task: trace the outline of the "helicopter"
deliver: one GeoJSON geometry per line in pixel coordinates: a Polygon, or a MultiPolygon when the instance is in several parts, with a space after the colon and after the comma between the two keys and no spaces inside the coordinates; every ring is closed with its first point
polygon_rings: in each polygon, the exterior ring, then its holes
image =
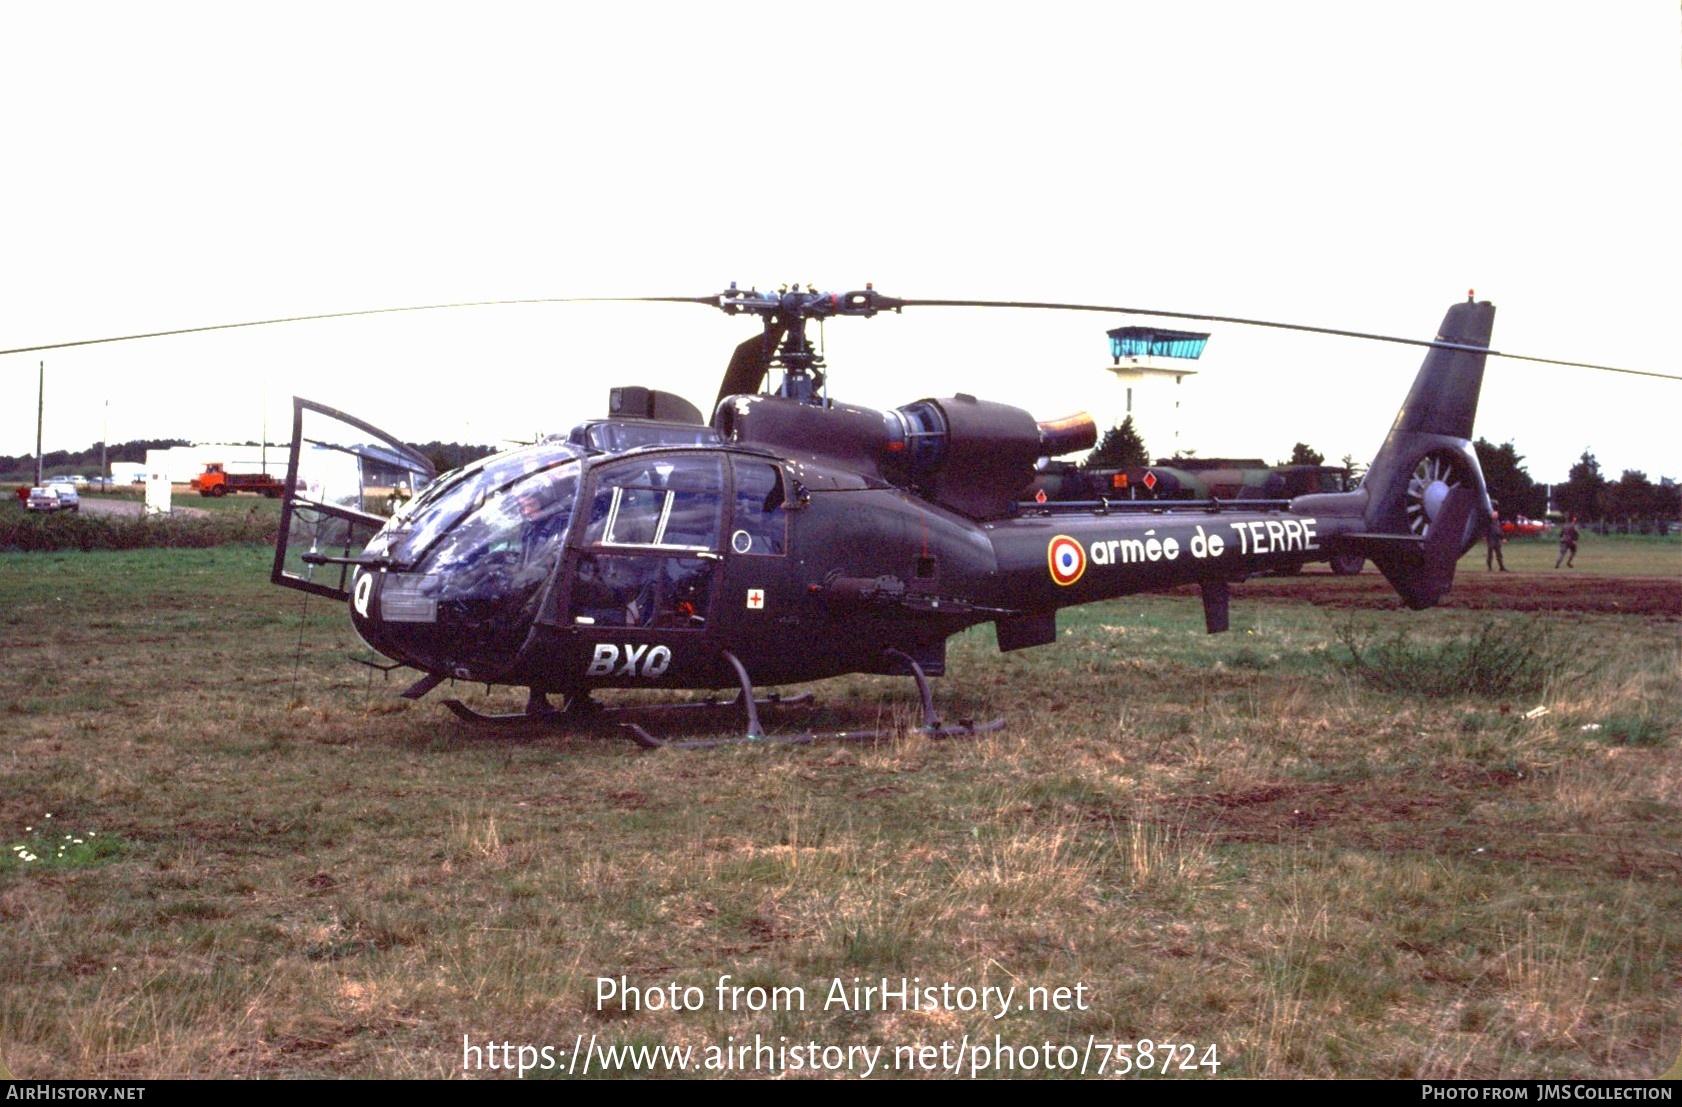
{"type": "MultiPolygon", "coordinates": [[[[680,395],[634,385],[611,388],[607,416],[439,476],[421,454],[363,420],[297,397],[273,583],[347,602],[354,630],[377,653],[421,674],[401,695],[417,701],[448,680],[526,688],[524,711],[490,716],[447,698],[448,709],[472,723],[589,722],[626,710],[593,700],[596,689],[737,691],[731,702],[712,696],[696,705],[742,712],[747,740],[767,739],[758,708],[786,702],[757,689],[857,673],[912,677],[919,692],[923,734],[941,738],[1001,728],[1004,720],[941,722],[927,679],[945,673],[947,640],[970,627],[992,622],[1001,652],[1053,644],[1062,608],[1195,583],[1209,634],[1228,629],[1231,583],[1338,557],[1371,560],[1410,609],[1430,608],[1451,588],[1457,559],[1483,536],[1492,505],[1470,438],[1495,316],[1492,303],[1472,299],[1450,306],[1433,340],[1385,339],[1429,348],[1410,391],[1358,488],[1278,499],[1024,502],[1038,461],[1092,448],[1097,432],[1090,415],[1040,421],[1024,409],[963,394],[878,411],[830,399],[823,356],[808,336],[809,323],[930,305],[1134,310],[1083,305],[894,299],[877,291],[743,290],[733,285],[718,296],[648,300],[702,304],[761,323],[731,354],[710,419],[680,395]]],[[[643,746],[717,744],[668,741],[629,721],[627,732],[643,746]]],[[[883,731],[856,731],[782,739],[878,738],[883,731]]]]}

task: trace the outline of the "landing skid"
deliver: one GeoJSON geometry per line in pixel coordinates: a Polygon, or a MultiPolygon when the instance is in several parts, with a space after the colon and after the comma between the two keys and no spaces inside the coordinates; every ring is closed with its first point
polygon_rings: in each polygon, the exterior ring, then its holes
{"type": "MultiPolygon", "coordinates": [[[[585,694],[568,699],[563,709],[552,706],[546,695],[533,689],[523,712],[495,714],[480,712],[453,698],[442,701],[462,721],[501,726],[564,722],[611,723],[620,715],[678,712],[717,712],[739,710],[745,713],[746,731],[742,737],[680,741],[662,740],[636,722],[618,722],[634,741],[646,748],[703,749],[744,742],[772,742],[801,745],[824,741],[882,741],[901,733],[897,728],[774,736],[767,735],[760,721],[759,708],[808,706],[814,701],[811,692],[788,697],[772,693],[762,698],[755,695],[751,680],[739,659],[726,650],[723,655],[735,670],[741,689],[730,701],[711,697],[694,703],[665,705],[605,707],[585,694]]],[[[926,675],[916,660],[901,651],[889,649],[886,653],[906,664],[918,687],[923,723],[909,732],[935,739],[970,736],[1004,729],[1003,717],[979,724],[969,719],[945,725],[936,713],[926,675]]],[[[436,681],[422,689],[421,694],[435,685],[436,681]]]]}
{"type": "MultiPolygon", "coordinates": [[[[636,724],[624,723],[624,727],[638,744],[646,748],[706,749],[720,746],[753,742],[804,745],[830,741],[854,741],[877,742],[894,738],[901,732],[891,729],[813,733],[789,736],[747,735],[743,737],[680,741],[667,741],[655,737],[636,724]]],[[[933,739],[969,736],[1001,730],[1005,727],[1005,720],[1001,718],[984,723],[962,722],[933,728],[919,727],[903,732],[933,739]]]]}
{"type": "MultiPolygon", "coordinates": [[[[737,700],[747,705],[747,734],[738,738],[695,740],[674,742],[658,739],[636,723],[622,724],[636,742],[646,748],[703,749],[745,742],[772,742],[801,745],[824,741],[879,741],[893,737],[899,732],[893,729],[835,732],[772,737],[765,734],[758,717],[750,678],[741,662],[726,650],[724,656],[736,671],[742,688],[737,700]]],[[[1003,729],[1006,724],[1003,718],[980,724],[967,720],[951,725],[943,724],[934,710],[931,691],[922,668],[913,658],[899,650],[889,649],[886,653],[905,662],[917,684],[923,715],[923,725],[912,732],[931,738],[970,736],[1003,729]]]]}
{"type": "MultiPolygon", "coordinates": [[[[586,696],[575,697],[562,708],[556,708],[539,692],[529,697],[526,711],[494,714],[477,711],[454,697],[441,702],[459,718],[467,722],[508,726],[530,723],[609,722],[619,715],[677,712],[722,712],[741,709],[741,695],[727,700],[711,696],[691,703],[608,707],[586,696]]],[[[754,707],[799,707],[811,705],[815,697],[809,692],[787,697],[774,692],[754,701],[754,707]]]]}

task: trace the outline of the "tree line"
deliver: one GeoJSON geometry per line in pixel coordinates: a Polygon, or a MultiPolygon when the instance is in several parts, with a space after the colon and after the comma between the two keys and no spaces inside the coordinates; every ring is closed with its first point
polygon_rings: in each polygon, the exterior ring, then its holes
{"type": "MultiPolygon", "coordinates": [[[[441,474],[496,452],[493,447],[431,441],[413,447],[432,462],[441,474]]],[[[61,475],[73,472],[86,475],[98,475],[102,443],[96,442],[81,451],[45,451],[42,456],[42,471],[48,475],[61,475]]],[[[107,462],[145,462],[147,450],[193,445],[190,441],[179,439],[140,439],[111,445],[105,452],[107,462]]],[[[0,479],[20,482],[33,481],[36,469],[34,453],[20,455],[0,455],[0,479]]],[[[279,451],[282,461],[289,443],[270,443],[270,449],[279,451]]],[[[255,447],[263,445],[256,441],[231,444],[255,447]]]]}
{"type": "MultiPolygon", "coordinates": [[[[1150,454],[1132,418],[1129,414],[1121,424],[1112,426],[1080,465],[1090,470],[1147,467],[1152,464],[1150,454]]],[[[1276,467],[1302,465],[1320,466],[1324,464],[1325,456],[1304,442],[1296,442],[1289,456],[1277,462],[1276,467]]],[[[1349,455],[1342,459],[1342,466],[1354,476],[1358,476],[1363,468],[1349,455]]]]}
{"type": "MultiPolygon", "coordinates": [[[[102,442],[95,442],[83,451],[45,451],[42,455],[42,471],[49,474],[60,474],[73,471],[97,475],[100,463],[102,442]]],[[[144,462],[148,450],[190,445],[189,441],[178,439],[141,439],[114,444],[105,451],[107,462],[144,462]]],[[[0,478],[19,480],[33,480],[36,469],[36,455],[30,453],[22,455],[0,455],[0,478]]]]}
{"type": "MultiPolygon", "coordinates": [[[[1662,477],[1655,483],[1641,470],[1625,469],[1617,481],[1607,480],[1594,454],[1586,449],[1569,471],[1566,482],[1552,486],[1553,507],[1557,512],[1602,530],[1616,529],[1634,533],[1659,532],[1682,519],[1682,487],[1672,478],[1662,477]]],[[[1504,516],[1525,515],[1541,519],[1548,510],[1548,488],[1531,479],[1511,441],[1498,447],[1481,438],[1474,444],[1493,499],[1504,516]]]]}
{"type": "MultiPolygon", "coordinates": [[[[1641,533],[1664,531],[1666,525],[1682,521],[1682,487],[1672,478],[1662,477],[1655,483],[1642,471],[1625,469],[1616,481],[1607,479],[1594,455],[1586,449],[1563,483],[1552,488],[1553,507],[1562,514],[1603,530],[1609,528],[1641,533]]],[[[1511,440],[1498,446],[1480,437],[1473,445],[1491,495],[1503,517],[1545,518],[1549,510],[1549,487],[1532,479],[1511,440]]],[[[1124,422],[1110,429],[1084,462],[1086,468],[1121,468],[1151,465],[1149,452],[1130,415],[1124,422]]],[[[1279,465],[1322,464],[1324,455],[1300,441],[1279,465]]],[[[1354,476],[1361,470],[1349,456],[1342,461],[1354,476]]]]}

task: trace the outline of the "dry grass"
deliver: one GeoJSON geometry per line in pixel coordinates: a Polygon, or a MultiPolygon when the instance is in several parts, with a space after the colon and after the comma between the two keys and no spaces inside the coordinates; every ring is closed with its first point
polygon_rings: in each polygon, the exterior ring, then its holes
{"type": "MultiPolygon", "coordinates": [[[[1676,623],[1634,616],[1528,615],[1583,643],[1588,676],[1510,699],[1379,691],[1336,664],[1333,621],[1307,605],[1241,605],[1227,639],[1205,638],[1196,604],[1159,597],[1072,613],[1058,648],[1001,656],[981,634],[958,642],[940,698],[949,715],[1010,716],[1008,731],[968,741],[644,752],[613,734],[529,730],[491,739],[343,659],[358,648],[337,608],[267,587],[263,551],[223,550],[0,558],[0,626],[10,665],[0,681],[0,831],[16,837],[45,820],[113,843],[107,853],[44,865],[0,854],[0,1056],[19,1077],[444,1076],[463,1072],[463,1043],[714,1047],[761,1038],[860,1046],[991,1044],[1184,1043],[1218,1047],[1221,1076],[1650,1077],[1668,1067],[1682,1039],[1674,998],[1682,965],[1682,767],[1675,718],[1682,682],[1676,623]],[[1084,1010],[824,1010],[833,980],[976,988],[1082,988],[1084,1010]],[[596,1009],[599,977],[702,989],[699,1011],[596,1009]],[[731,1008],[714,991],[723,976],[742,989],[804,989],[805,1010],[731,1008]]],[[[907,687],[857,677],[815,688],[834,709],[816,722],[856,726],[905,715],[907,687]]],[[[1490,614],[1396,614],[1432,645],[1475,633],[1490,614]]]]}

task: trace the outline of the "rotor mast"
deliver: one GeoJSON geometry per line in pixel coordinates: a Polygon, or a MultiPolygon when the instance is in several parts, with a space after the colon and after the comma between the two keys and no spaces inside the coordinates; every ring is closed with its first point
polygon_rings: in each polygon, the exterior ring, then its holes
{"type": "Polygon", "coordinates": [[[840,293],[821,292],[809,284],[804,292],[799,284],[784,286],[774,293],[739,289],[734,281],[718,299],[718,306],[727,314],[755,314],[761,317],[764,330],[762,341],[768,353],[767,368],[781,370],[783,376],[775,394],[804,403],[827,407],[822,391],[825,378],[823,356],[807,335],[806,323],[812,319],[822,320],[835,315],[872,316],[881,310],[899,311],[900,302],[879,295],[868,282],[864,291],[840,293]]]}

